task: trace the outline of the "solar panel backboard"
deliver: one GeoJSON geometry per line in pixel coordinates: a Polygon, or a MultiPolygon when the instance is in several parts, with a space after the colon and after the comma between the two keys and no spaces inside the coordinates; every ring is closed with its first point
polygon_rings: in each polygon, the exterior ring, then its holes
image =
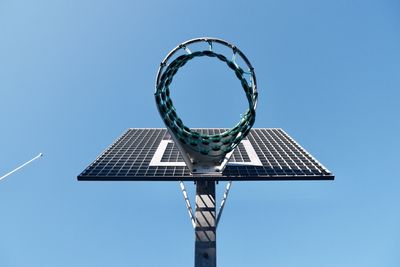
{"type": "MultiPolygon", "coordinates": [[[[139,128],[130,128],[111,145],[78,176],[78,180],[87,181],[190,181],[202,179],[207,179],[219,181],[225,181],[230,180],[234,181],[267,180],[334,180],[334,175],[329,171],[281,129],[273,128],[262,128],[252,129],[248,135],[235,150],[229,162],[221,175],[192,175],[183,160],[167,129],[149,128],[145,129],[139,128]]],[[[210,135],[223,132],[228,129],[195,129],[201,133],[210,135]]]]}

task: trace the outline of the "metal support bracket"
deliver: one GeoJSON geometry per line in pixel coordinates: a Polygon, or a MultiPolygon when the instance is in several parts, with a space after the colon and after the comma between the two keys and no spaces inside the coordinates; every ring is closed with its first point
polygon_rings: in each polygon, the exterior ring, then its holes
{"type": "MultiPolygon", "coordinates": [[[[193,227],[195,230],[196,224],[195,215],[194,215],[192,207],[186,189],[185,185],[183,181],[179,181],[181,191],[183,195],[187,210],[193,227]]],[[[216,223],[216,227],[218,227],[219,222],[222,216],[222,213],[224,209],[232,184],[232,181],[229,181],[226,186],[225,191],[222,198],[219,210],[217,212],[216,223]]]]}
{"type": "Polygon", "coordinates": [[[223,197],[221,201],[220,207],[218,213],[216,221],[216,227],[218,227],[219,222],[222,215],[222,213],[226,203],[230,190],[231,189],[232,181],[229,181],[226,186],[225,193],[224,191],[223,197]]]}
{"type": "Polygon", "coordinates": [[[179,181],[180,186],[181,190],[182,193],[184,198],[187,210],[189,214],[190,219],[193,227],[194,228],[196,227],[196,223],[194,217],[193,211],[191,206],[190,201],[188,197],[186,189],[184,184],[183,181],[179,181]]]}

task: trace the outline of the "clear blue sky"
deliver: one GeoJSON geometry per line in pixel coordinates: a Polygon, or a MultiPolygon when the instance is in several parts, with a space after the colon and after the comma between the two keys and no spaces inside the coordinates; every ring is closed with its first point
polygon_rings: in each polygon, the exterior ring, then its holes
{"type": "MultiPolygon", "coordinates": [[[[194,235],[177,183],[93,182],[78,182],[75,177],[105,148],[128,127],[163,127],[153,99],[154,81],[159,64],[168,51],[184,40],[202,36],[220,37],[234,43],[248,56],[256,70],[260,96],[255,127],[281,127],[337,175],[334,182],[234,182],[218,233],[218,266],[393,267],[400,266],[400,159],[399,155],[400,109],[400,2],[396,0],[368,1],[155,1],[34,1],[2,0],[0,4],[0,175],[41,152],[45,154],[44,158],[0,182],[0,267],[175,266],[193,266],[194,235]]],[[[227,68],[215,61],[199,60],[182,70],[173,85],[173,98],[186,123],[194,127],[230,127],[238,118],[245,101],[239,84],[227,68]],[[229,101],[220,101],[219,96],[226,96],[229,101]],[[196,100],[186,100],[192,95],[196,100]]]]}

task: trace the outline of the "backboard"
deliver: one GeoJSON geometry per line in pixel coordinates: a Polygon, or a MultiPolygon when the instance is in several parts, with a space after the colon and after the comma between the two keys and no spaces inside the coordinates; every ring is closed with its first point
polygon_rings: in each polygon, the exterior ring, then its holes
{"type": "MultiPolygon", "coordinates": [[[[78,176],[78,180],[85,181],[190,181],[203,180],[228,181],[248,181],[267,180],[271,181],[286,180],[334,180],[333,174],[328,170],[297,143],[284,131],[278,128],[253,128],[235,149],[224,171],[220,175],[214,174],[210,175],[200,174],[192,175],[183,160],[167,129],[153,128],[131,128],[124,133],[112,144],[78,176]]],[[[210,135],[221,133],[228,129],[214,128],[212,129],[194,129],[200,133],[210,135]]]]}

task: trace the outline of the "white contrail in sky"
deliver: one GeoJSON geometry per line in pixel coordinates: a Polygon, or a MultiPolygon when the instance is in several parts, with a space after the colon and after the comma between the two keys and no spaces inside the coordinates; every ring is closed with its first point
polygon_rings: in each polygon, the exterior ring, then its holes
{"type": "Polygon", "coordinates": [[[27,165],[34,161],[35,160],[43,156],[43,155],[41,152],[40,154],[23,164],[11,171],[7,173],[1,177],[0,178],[1,181],[3,179],[15,172],[27,165]]]}

